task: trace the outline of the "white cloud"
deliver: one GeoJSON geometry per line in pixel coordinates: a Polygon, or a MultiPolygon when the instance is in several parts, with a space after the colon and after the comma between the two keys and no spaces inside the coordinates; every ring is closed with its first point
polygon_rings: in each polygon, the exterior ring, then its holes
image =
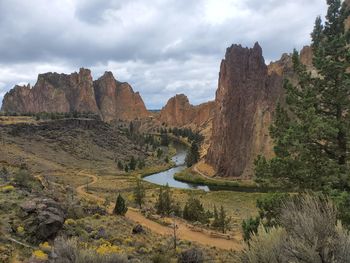
{"type": "Polygon", "coordinates": [[[15,83],[24,82],[34,83],[38,73],[53,71],[69,73],[83,67],[91,68],[96,79],[105,71],[112,71],[119,80],[131,82],[135,90],[139,90],[149,108],[160,108],[174,93],[186,93],[194,104],[214,98],[217,82],[220,60],[224,57],[225,49],[233,43],[251,46],[257,41],[261,44],[267,61],[278,59],[285,52],[291,52],[293,48],[300,48],[309,42],[309,35],[313,27],[313,22],[316,16],[325,13],[326,5],[324,0],[265,0],[179,0],[132,0],[127,1],[113,0],[0,0],[0,83],[0,95],[11,88],[15,83]]]}

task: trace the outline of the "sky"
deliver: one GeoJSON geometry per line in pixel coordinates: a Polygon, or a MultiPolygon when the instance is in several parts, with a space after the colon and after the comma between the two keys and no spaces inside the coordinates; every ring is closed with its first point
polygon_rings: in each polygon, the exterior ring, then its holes
{"type": "Polygon", "coordinates": [[[48,72],[69,73],[77,71],[82,67],[91,69],[95,80],[106,71],[112,71],[117,80],[130,83],[135,91],[139,91],[148,109],[160,109],[170,97],[180,93],[186,94],[193,105],[215,99],[220,63],[225,54],[226,48],[233,44],[240,44],[251,47],[258,41],[262,47],[265,59],[268,62],[279,59],[283,53],[290,53],[295,48],[300,49],[310,42],[310,36],[316,16],[326,14],[326,0],[320,0],[122,0],[0,0],[0,102],[8,90],[16,84],[35,84],[38,73],[48,72]]]}

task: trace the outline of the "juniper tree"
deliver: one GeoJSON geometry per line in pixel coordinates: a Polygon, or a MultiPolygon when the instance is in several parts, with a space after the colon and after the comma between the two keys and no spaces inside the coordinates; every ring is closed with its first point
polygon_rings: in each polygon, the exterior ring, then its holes
{"type": "Polygon", "coordinates": [[[192,142],[191,146],[187,153],[185,161],[188,168],[189,167],[193,165],[199,161],[200,157],[199,148],[197,143],[196,142],[192,142]]]}
{"type": "Polygon", "coordinates": [[[116,201],[116,204],[114,210],[114,214],[120,215],[124,216],[126,213],[128,209],[125,202],[124,198],[123,198],[119,193],[116,201]]]}
{"type": "Polygon", "coordinates": [[[219,225],[219,217],[216,205],[214,205],[214,209],[213,214],[214,219],[212,223],[212,227],[217,228],[219,225]]]}
{"type": "Polygon", "coordinates": [[[137,162],[134,156],[132,156],[129,163],[129,169],[132,171],[136,169],[137,162]]]}
{"type": "Polygon", "coordinates": [[[134,199],[137,204],[141,210],[142,207],[143,202],[144,203],[145,194],[145,190],[142,183],[140,179],[137,179],[136,184],[136,186],[134,190],[134,199]]]}
{"type": "Polygon", "coordinates": [[[160,187],[158,199],[155,206],[156,209],[158,214],[165,215],[170,215],[173,210],[173,202],[171,194],[169,185],[168,184],[164,187],[160,187]]]}
{"type": "Polygon", "coordinates": [[[191,195],[186,203],[184,207],[183,214],[183,218],[189,221],[193,221],[193,222],[197,221],[203,223],[207,223],[209,218],[208,219],[207,214],[202,204],[199,199],[197,199],[192,195],[191,195]]]}
{"type": "Polygon", "coordinates": [[[285,84],[286,94],[286,107],[277,106],[275,120],[270,129],[270,133],[275,143],[275,157],[269,161],[260,156],[256,161],[256,175],[261,178],[277,179],[285,185],[289,183],[300,188],[319,189],[335,188],[343,190],[350,188],[348,166],[349,162],[350,100],[350,44],[349,32],[345,30],[344,22],[350,13],[344,4],[342,5],[340,0],[328,0],[328,10],[325,23],[318,16],[312,35],[313,65],[316,71],[312,73],[307,70],[306,66],[302,64],[298,53],[294,51],[293,58],[294,70],[298,77],[298,85],[292,85],[288,80],[285,84]]]}
{"type": "Polygon", "coordinates": [[[220,211],[218,215],[218,227],[224,234],[229,229],[229,225],[231,221],[231,218],[226,215],[226,211],[224,209],[222,205],[221,206],[220,211]]]}

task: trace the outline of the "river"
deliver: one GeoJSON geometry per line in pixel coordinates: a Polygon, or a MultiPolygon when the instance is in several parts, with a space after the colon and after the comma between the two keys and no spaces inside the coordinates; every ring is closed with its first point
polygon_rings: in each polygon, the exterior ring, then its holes
{"type": "Polygon", "coordinates": [[[178,181],[174,179],[174,175],[179,172],[183,171],[186,167],[185,163],[186,151],[186,147],[180,144],[175,144],[174,146],[176,149],[176,154],[172,157],[172,161],[176,164],[176,166],[168,170],[150,175],[151,176],[144,177],[143,180],[152,183],[165,186],[167,183],[170,187],[184,189],[190,189],[199,190],[210,191],[208,186],[195,185],[193,184],[178,181]]]}

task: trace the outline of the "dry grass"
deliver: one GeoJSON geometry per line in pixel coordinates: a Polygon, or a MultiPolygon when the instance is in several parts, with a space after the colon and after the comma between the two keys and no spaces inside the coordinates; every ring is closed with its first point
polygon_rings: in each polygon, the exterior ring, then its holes
{"type": "Polygon", "coordinates": [[[26,116],[0,116],[0,125],[18,124],[19,123],[35,123],[37,122],[34,117],[26,116]]]}
{"type": "Polygon", "coordinates": [[[216,174],[216,172],[213,167],[203,161],[202,161],[200,162],[196,165],[196,166],[199,172],[200,172],[209,177],[214,177],[216,174]]]}

